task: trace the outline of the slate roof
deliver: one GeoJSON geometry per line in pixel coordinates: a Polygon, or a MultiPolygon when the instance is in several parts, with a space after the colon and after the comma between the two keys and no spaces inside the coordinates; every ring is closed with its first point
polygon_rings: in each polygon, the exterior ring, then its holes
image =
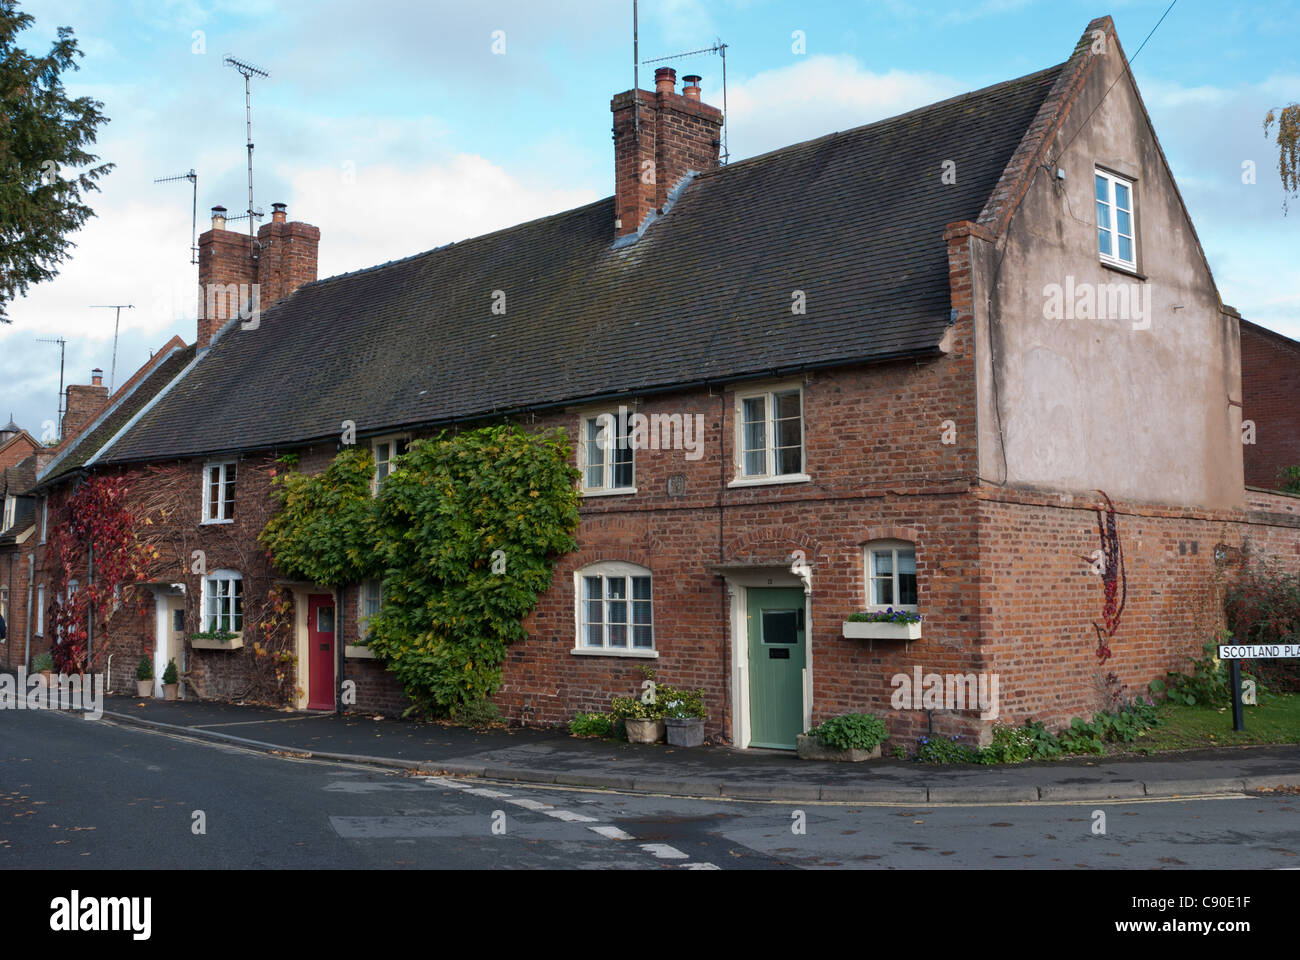
{"type": "MultiPolygon", "coordinates": [[[[36,457],[32,455],[3,470],[3,475],[0,479],[0,493],[18,498],[15,507],[15,519],[12,526],[0,531],[0,547],[16,542],[16,537],[31,526],[35,519],[35,499],[22,495],[35,483],[36,467],[36,457]]],[[[4,496],[0,496],[0,508],[3,507],[4,496]]]]}
{"type": "Polygon", "coordinates": [[[103,419],[75,441],[61,458],[51,462],[41,478],[42,485],[54,481],[79,469],[102,448],[138,413],[161,391],[177,377],[196,355],[196,347],[190,346],[176,350],[159,364],[138,384],[113,407],[103,419]]]}
{"type": "Polygon", "coordinates": [[[1062,67],[1058,66],[872,124],[778,150],[696,177],[668,213],[631,245],[613,248],[613,198],[377,267],[308,284],[266,311],[256,331],[232,323],[193,368],[101,461],[120,462],[285,445],[336,436],[344,419],[354,420],[360,434],[671,388],[934,352],[949,322],[946,227],[951,221],[976,219],[1062,67]],[[807,315],[791,314],[794,290],[806,292],[807,315]],[[506,293],[506,315],[491,314],[493,290],[506,293]],[[942,183],[943,161],[956,163],[956,184],[942,183]]]}

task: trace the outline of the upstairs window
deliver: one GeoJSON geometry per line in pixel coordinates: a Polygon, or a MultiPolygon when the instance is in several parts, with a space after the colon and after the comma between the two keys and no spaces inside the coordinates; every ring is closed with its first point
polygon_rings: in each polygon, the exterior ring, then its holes
{"type": "Polygon", "coordinates": [[[1136,261],[1133,182],[1098,169],[1095,173],[1095,194],[1098,229],[1098,242],[1100,258],[1103,262],[1136,271],[1136,261]]]}
{"type": "Polygon", "coordinates": [[[0,530],[7,530],[13,526],[15,522],[17,499],[12,496],[7,496],[4,503],[3,520],[0,524],[0,530]]]}
{"type": "Polygon", "coordinates": [[[629,424],[630,412],[625,408],[584,417],[582,423],[581,466],[584,493],[635,493],[634,450],[631,443],[629,424]]]}
{"type": "Polygon", "coordinates": [[[788,388],[737,395],[737,427],[738,483],[806,479],[804,471],[804,436],[801,387],[788,388]]]}
{"type": "Polygon", "coordinates": [[[243,596],[241,575],[232,571],[218,570],[203,580],[203,613],[202,628],[203,632],[221,631],[236,634],[242,632],[243,618],[243,596]]]}
{"type": "Polygon", "coordinates": [[[42,638],[44,635],[46,605],[45,600],[45,586],[42,584],[37,586],[36,597],[36,624],[35,635],[42,638]]]}
{"type": "Polygon", "coordinates": [[[41,502],[42,504],[42,515],[41,524],[40,543],[43,544],[47,542],[48,510],[48,497],[44,497],[41,502]]]}
{"type": "Polygon", "coordinates": [[[206,464],[204,475],[204,504],[203,523],[233,522],[234,517],[234,501],[236,484],[237,464],[232,462],[206,464]]]}
{"type": "Polygon", "coordinates": [[[372,488],[377,494],[384,481],[395,469],[395,459],[405,454],[408,448],[408,436],[402,435],[375,438],[372,442],[372,449],[375,461],[375,473],[372,488]]]}
{"type": "Polygon", "coordinates": [[[918,604],[915,546],[905,541],[876,541],[867,545],[865,552],[867,580],[867,605],[869,609],[883,609],[890,607],[896,609],[917,610],[918,604]]]}

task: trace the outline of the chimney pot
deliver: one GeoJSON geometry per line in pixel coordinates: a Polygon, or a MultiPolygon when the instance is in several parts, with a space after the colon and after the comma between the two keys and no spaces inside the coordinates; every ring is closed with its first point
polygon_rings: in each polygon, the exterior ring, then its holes
{"type": "Polygon", "coordinates": [[[272,203],[272,222],[282,223],[287,221],[287,205],[283,203],[272,203]]]}
{"type": "Polygon", "coordinates": [[[682,78],[687,86],[683,87],[682,93],[686,98],[699,102],[701,99],[701,89],[699,85],[702,78],[697,75],[688,75],[682,78]]]}
{"type": "Polygon", "coordinates": [[[655,73],[656,93],[675,93],[676,73],[674,68],[667,67],[657,68],[655,73]]]}
{"type": "Polygon", "coordinates": [[[98,368],[94,368],[92,371],[92,386],[102,386],[102,369],[98,368]]]}
{"type": "Polygon", "coordinates": [[[212,229],[225,229],[227,208],[219,205],[211,208],[212,224],[212,229]]]}

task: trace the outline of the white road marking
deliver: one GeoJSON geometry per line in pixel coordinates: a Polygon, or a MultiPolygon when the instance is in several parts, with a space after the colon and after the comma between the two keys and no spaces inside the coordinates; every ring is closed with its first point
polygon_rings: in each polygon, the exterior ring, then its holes
{"type": "Polygon", "coordinates": [[[679,868],[690,870],[718,870],[722,869],[717,864],[706,862],[692,862],[690,863],[678,864],[679,868]]]}
{"type": "Polygon", "coordinates": [[[551,805],[527,798],[507,798],[508,803],[531,810],[540,811],[544,812],[553,809],[551,805]]]}
{"type": "Polygon", "coordinates": [[[689,859],[687,854],[667,844],[650,843],[640,845],[642,849],[656,857],[662,859],[689,859]]]}
{"type": "Polygon", "coordinates": [[[609,825],[600,825],[598,826],[591,826],[587,829],[610,839],[621,840],[632,840],[636,838],[617,827],[609,825]]]}
{"type": "Polygon", "coordinates": [[[497,799],[509,798],[511,795],[505,792],[482,788],[469,788],[465,792],[473,795],[497,799]]]}
{"type": "Polygon", "coordinates": [[[596,818],[590,817],[564,810],[554,809],[540,811],[547,815],[566,822],[594,823],[598,822],[596,818]]]}

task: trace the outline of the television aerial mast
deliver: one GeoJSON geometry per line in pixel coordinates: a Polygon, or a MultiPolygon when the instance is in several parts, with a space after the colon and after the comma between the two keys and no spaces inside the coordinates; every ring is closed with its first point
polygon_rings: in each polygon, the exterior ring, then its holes
{"type": "Polygon", "coordinates": [[[184,180],[190,181],[193,187],[192,222],[191,264],[198,264],[198,250],[196,242],[197,204],[197,176],[195,170],[191,169],[187,174],[161,178],[156,178],[153,182],[160,183],[184,180]]]}
{"type": "MultiPolygon", "coordinates": [[[[262,212],[254,208],[253,193],[253,157],[254,145],[251,132],[251,78],[255,76],[269,79],[269,72],[261,69],[247,62],[228,55],[223,61],[224,64],[233,68],[244,77],[246,94],[247,163],[249,196],[248,207],[245,215],[249,221],[249,234],[251,239],[254,235],[254,220],[262,218],[262,212]]],[[[243,219],[242,216],[228,219],[243,219]]]]}
{"type": "MultiPolygon", "coordinates": [[[[60,374],[59,397],[57,409],[57,419],[55,427],[58,440],[62,441],[62,428],[64,413],[64,363],[67,340],[61,336],[56,338],[37,338],[37,342],[53,343],[60,346],[60,374]]],[[[47,442],[43,430],[42,443],[47,442]]]]}

